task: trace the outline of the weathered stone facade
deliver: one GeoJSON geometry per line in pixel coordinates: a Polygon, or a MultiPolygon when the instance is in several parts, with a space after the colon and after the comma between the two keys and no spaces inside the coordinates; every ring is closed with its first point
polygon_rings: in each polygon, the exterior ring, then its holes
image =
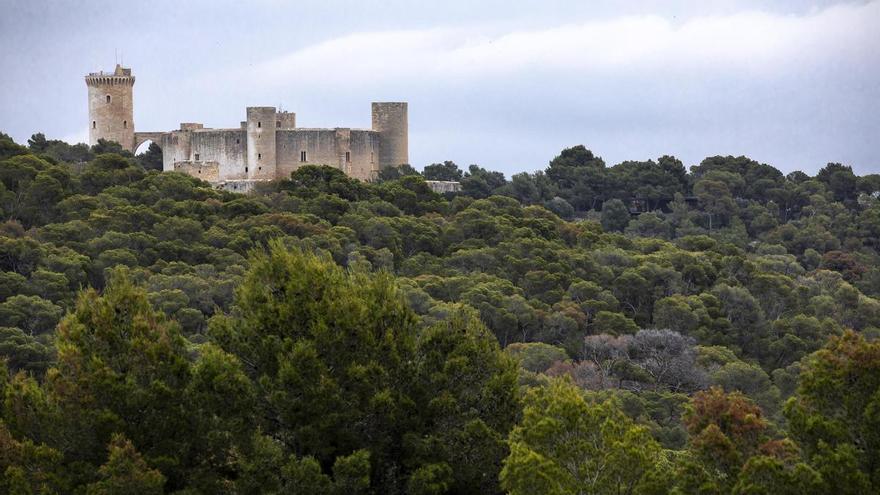
{"type": "Polygon", "coordinates": [[[445,181],[427,180],[426,183],[431,190],[437,193],[443,194],[446,193],[456,193],[461,191],[461,183],[457,181],[445,181]]]}
{"type": "Polygon", "coordinates": [[[176,162],[173,166],[173,171],[187,174],[209,182],[215,183],[220,181],[219,167],[219,163],[215,161],[204,161],[196,162],[186,161],[184,162],[176,162]]]}
{"type": "Polygon", "coordinates": [[[131,74],[131,70],[117,65],[113,73],[98,72],[87,75],[85,79],[88,90],[89,122],[89,139],[90,145],[94,145],[101,139],[117,142],[130,151],[134,141],[133,103],[132,94],[135,78],[131,74]]]}
{"type": "Polygon", "coordinates": [[[118,142],[126,149],[133,152],[143,142],[151,140],[163,149],[163,170],[183,172],[213,183],[219,188],[250,191],[254,182],[285,178],[302,165],[326,165],[338,168],[350,176],[363,180],[372,180],[381,168],[394,167],[408,163],[408,108],[405,102],[372,102],[372,129],[331,128],[319,129],[296,127],[296,115],[292,112],[278,112],[275,107],[247,107],[245,119],[238,128],[212,129],[197,123],[182,123],[179,129],[166,132],[134,132],[132,91],[134,82],[131,70],[117,65],[114,74],[94,73],[86,76],[89,94],[90,143],[94,144],[101,138],[118,142]]]}
{"type": "Polygon", "coordinates": [[[379,158],[379,163],[394,163],[399,164],[408,163],[408,104],[404,102],[373,102],[372,107],[372,129],[380,133],[379,158]]]}

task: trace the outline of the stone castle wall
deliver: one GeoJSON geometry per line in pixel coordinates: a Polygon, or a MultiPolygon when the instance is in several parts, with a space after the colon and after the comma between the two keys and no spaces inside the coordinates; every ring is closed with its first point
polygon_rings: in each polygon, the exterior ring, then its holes
{"type": "MultiPolygon", "coordinates": [[[[247,131],[238,129],[197,129],[172,131],[164,136],[161,145],[163,149],[164,170],[188,173],[199,169],[179,166],[184,163],[214,162],[218,164],[218,180],[266,180],[288,178],[292,172],[304,165],[327,165],[344,171],[347,175],[363,180],[373,180],[378,172],[379,134],[372,130],[330,129],[283,129],[275,131],[275,150],[267,149],[266,137],[252,138],[262,140],[260,151],[256,153],[248,153],[247,131]],[[269,156],[275,156],[274,172],[269,176],[262,167],[269,167],[269,156]],[[255,175],[248,161],[251,154],[257,156],[257,170],[255,175]]],[[[207,180],[203,174],[198,177],[207,180]]]]}
{"type": "Polygon", "coordinates": [[[440,194],[449,193],[456,193],[461,191],[461,183],[457,181],[447,181],[425,180],[426,183],[431,190],[435,192],[440,194]]]}
{"type": "Polygon", "coordinates": [[[317,164],[324,164],[339,168],[339,159],[336,144],[336,132],[332,129],[298,129],[296,130],[284,130],[278,132],[276,144],[278,148],[277,152],[278,162],[277,166],[278,178],[288,178],[291,172],[304,165],[317,164]],[[301,160],[301,151],[306,151],[306,161],[301,160]]]}
{"type": "Polygon", "coordinates": [[[101,138],[119,142],[127,150],[134,151],[135,146],[149,139],[159,145],[163,152],[163,170],[186,173],[228,189],[251,188],[250,183],[288,178],[292,172],[304,165],[326,165],[340,169],[350,176],[362,180],[374,180],[380,169],[408,163],[408,128],[407,103],[397,102],[372,104],[372,129],[333,128],[329,129],[296,128],[296,113],[277,111],[275,107],[248,107],[240,127],[232,129],[209,129],[198,123],[182,123],[179,129],[167,132],[134,132],[132,90],[134,79],[130,70],[118,66],[113,74],[94,73],[86,77],[89,93],[89,115],[95,126],[90,131],[90,141],[94,144],[101,138]]]}
{"type": "Polygon", "coordinates": [[[304,165],[326,165],[337,168],[360,180],[372,180],[379,169],[377,160],[379,151],[378,133],[370,130],[335,129],[295,129],[277,131],[277,178],[288,178],[293,171],[304,165]],[[305,151],[305,160],[302,159],[305,151]]]}
{"type": "MultiPolygon", "coordinates": [[[[375,179],[380,168],[379,160],[380,146],[380,133],[369,130],[352,130],[350,134],[349,146],[351,151],[352,156],[351,163],[348,164],[346,172],[349,175],[358,179],[366,181],[375,179]]],[[[406,162],[408,164],[408,156],[406,162]]]]}
{"type": "Polygon", "coordinates": [[[248,176],[247,165],[247,145],[246,132],[239,129],[219,129],[217,130],[199,130],[191,133],[191,153],[190,160],[197,161],[214,161],[219,163],[219,176],[226,179],[243,179],[248,176]]]}
{"type": "Polygon", "coordinates": [[[178,162],[174,164],[173,171],[187,174],[209,182],[217,182],[220,180],[219,165],[217,161],[209,161],[203,162],[178,162]]]}

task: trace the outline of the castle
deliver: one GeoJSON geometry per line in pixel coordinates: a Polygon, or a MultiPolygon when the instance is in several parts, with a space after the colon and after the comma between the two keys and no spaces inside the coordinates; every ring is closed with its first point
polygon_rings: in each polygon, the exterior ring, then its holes
{"type": "Polygon", "coordinates": [[[238,128],[212,129],[197,123],[181,123],[179,129],[166,132],[136,132],[133,117],[133,88],[135,80],[130,69],[117,65],[113,73],[90,73],[85,78],[88,89],[89,111],[89,142],[94,145],[101,139],[118,142],[124,149],[133,152],[143,143],[151,139],[163,150],[163,170],[183,172],[212,183],[216,187],[239,191],[248,191],[259,181],[288,178],[291,172],[304,165],[327,165],[337,167],[350,176],[364,181],[374,179],[380,169],[408,164],[408,108],[405,102],[372,102],[372,129],[330,128],[297,128],[295,112],[278,112],[275,107],[246,107],[246,118],[238,128]]]}

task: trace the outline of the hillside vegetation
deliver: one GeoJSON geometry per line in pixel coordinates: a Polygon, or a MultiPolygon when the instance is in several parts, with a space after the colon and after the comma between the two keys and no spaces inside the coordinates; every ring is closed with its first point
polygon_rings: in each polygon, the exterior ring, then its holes
{"type": "Polygon", "coordinates": [[[744,157],[710,157],[688,170],[674,157],[609,166],[581,145],[564,150],[543,171],[506,177],[473,165],[463,172],[453,162],[385,171],[375,183],[359,183],[333,168],[307,166],[249,196],[220,191],[190,176],[157,171],[159,149],[133,158],[111,142],[89,149],[35,136],[23,147],[0,133],[0,353],[6,364],[0,376],[0,493],[143,493],[513,494],[812,493],[864,494],[880,490],[880,175],[856,176],[848,166],[830,163],[812,177],[800,172],[787,174],[744,157]],[[460,180],[462,192],[439,196],[424,180],[460,180]]]}

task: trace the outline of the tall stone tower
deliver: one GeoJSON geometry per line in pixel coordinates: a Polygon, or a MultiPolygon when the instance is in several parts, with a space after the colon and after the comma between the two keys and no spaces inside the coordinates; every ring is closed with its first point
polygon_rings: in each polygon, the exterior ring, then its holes
{"type": "Polygon", "coordinates": [[[276,107],[247,107],[246,111],[247,117],[246,129],[247,135],[247,166],[246,170],[248,179],[274,179],[276,171],[276,130],[282,124],[276,118],[276,107]]]}
{"type": "Polygon", "coordinates": [[[117,64],[113,74],[101,72],[88,74],[85,79],[88,90],[89,112],[89,145],[96,145],[99,139],[118,142],[126,150],[134,152],[133,87],[136,78],[131,75],[131,69],[117,64]]]}
{"type": "Polygon", "coordinates": [[[378,168],[395,167],[409,163],[408,154],[408,106],[406,102],[372,102],[372,129],[380,135],[378,168]]]}

